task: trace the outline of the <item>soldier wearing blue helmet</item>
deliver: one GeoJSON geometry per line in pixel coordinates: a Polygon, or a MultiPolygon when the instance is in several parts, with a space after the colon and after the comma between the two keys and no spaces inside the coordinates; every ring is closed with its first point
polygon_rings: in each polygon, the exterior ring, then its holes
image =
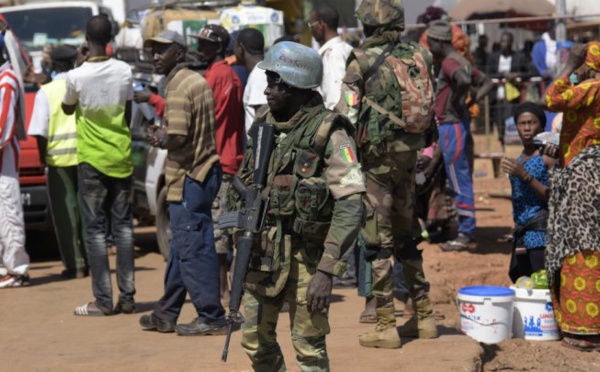
{"type": "MultiPolygon", "coordinates": [[[[346,268],[346,261],[360,229],[363,213],[362,194],[365,190],[360,166],[356,159],[352,127],[346,118],[325,108],[320,94],[313,89],[319,86],[322,78],[322,62],[317,52],[298,43],[282,42],[272,47],[257,67],[265,70],[268,83],[265,93],[269,107],[258,114],[254,125],[261,122],[274,125],[276,134],[276,147],[269,161],[268,180],[263,196],[269,195],[267,219],[259,241],[255,241],[245,284],[245,320],[242,326],[242,344],[256,371],[282,371],[286,369],[282,353],[276,339],[278,314],[285,301],[289,302],[292,336],[298,364],[301,370],[322,371],[330,370],[324,337],[329,333],[328,312],[332,287],[332,277],[342,275],[346,268]]],[[[250,140],[244,162],[238,175],[246,185],[250,185],[254,171],[253,146],[250,140]]],[[[241,197],[236,193],[232,193],[232,210],[241,209],[241,197]]]]}

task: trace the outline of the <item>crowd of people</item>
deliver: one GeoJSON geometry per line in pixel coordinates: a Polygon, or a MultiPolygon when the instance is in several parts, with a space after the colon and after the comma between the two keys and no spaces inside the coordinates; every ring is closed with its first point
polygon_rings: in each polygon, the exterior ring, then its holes
{"type": "MultiPolygon", "coordinates": [[[[66,278],[91,277],[93,300],[73,309],[76,316],[103,316],[136,313],[132,213],[130,202],[132,175],[130,122],[132,101],[150,104],[165,123],[147,128],[149,145],[167,150],[166,177],[172,238],[165,274],[164,292],[151,313],[138,319],[143,329],[184,336],[225,334],[228,322],[222,300],[229,300],[228,271],[240,229],[220,230],[216,224],[222,213],[250,208],[235,181],[251,187],[259,164],[266,161],[267,181],[261,191],[266,203],[263,228],[255,233],[245,283],[242,345],[256,370],[286,370],[276,335],[278,313],[286,306],[290,314],[291,336],[301,370],[329,370],[325,339],[330,330],[327,314],[334,281],[358,281],[359,294],[367,299],[359,321],[377,324],[358,339],[363,347],[400,348],[401,336],[427,339],[439,337],[419,244],[424,238],[437,239],[443,252],[473,249],[476,227],[472,174],[473,142],[470,127],[472,107],[488,95],[511,102],[510,111],[497,114],[513,116],[524,149],[518,159],[504,158],[500,168],[510,176],[514,210],[513,255],[509,274],[513,280],[546,268],[564,346],[582,350],[600,350],[600,257],[598,176],[600,143],[600,43],[574,46],[564,69],[551,84],[543,102],[518,102],[509,99],[508,87],[493,91],[493,76],[511,81],[531,75],[527,58],[512,51],[513,35],[503,33],[498,53],[476,52],[477,64],[466,56],[462,31],[439,17],[430,20],[419,44],[403,40],[404,10],[401,1],[364,0],[356,11],[367,39],[357,48],[350,47],[337,34],[339,19],[336,9],[324,4],[311,13],[309,27],[320,47],[317,51],[292,40],[280,39],[266,51],[262,32],[249,28],[231,35],[219,25],[206,25],[196,36],[198,57],[208,66],[202,75],[184,63],[188,47],[182,35],[169,30],[143,42],[153,57],[155,73],[166,76],[164,96],[146,89],[134,93],[131,67],[106,55],[112,27],[105,16],[94,16],[87,23],[85,48],[57,47],[51,51],[53,80],[38,91],[29,132],[38,139],[41,160],[48,168],[48,190],[66,278]],[[545,130],[546,110],[564,113],[559,145],[538,145],[533,138],[545,130]],[[275,149],[267,160],[259,158],[262,144],[252,135],[266,124],[275,128],[275,149]],[[107,232],[112,233],[116,246],[118,301],[114,304],[107,248],[107,232]],[[393,297],[412,302],[413,317],[397,329],[393,297]],[[187,294],[198,315],[188,324],[177,324],[187,294]],[[457,232],[450,227],[457,216],[457,232]]],[[[0,194],[2,262],[8,272],[0,282],[4,288],[28,285],[29,260],[24,248],[24,227],[18,188],[18,139],[24,135],[19,84],[9,63],[0,54],[0,194]]]]}

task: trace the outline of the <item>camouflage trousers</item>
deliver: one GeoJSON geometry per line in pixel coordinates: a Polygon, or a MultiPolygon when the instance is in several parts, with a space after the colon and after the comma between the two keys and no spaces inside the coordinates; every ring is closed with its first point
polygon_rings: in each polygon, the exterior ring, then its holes
{"type": "Polygon", "coordinates": [[[227,200],[233,178],[232,174],[223,173],[221,185],[217,195],[212,204],[212,217],[214,229],[215,247],[217,254],[226,254],[233,250],[230,234],[225,230],[218,229],[218,221],[219,217],[222,213],[227,212],[227,200]]]}
{"type": "Polygon", "coordinates": [[[308,286],[317,269],[317,261],[309,258],[304,248],[292,250],[289,276],[283,290],[275,297],[262,296],[247,290],[244,296],[244,316],[245,320],[242,326],[242,345],[252,362],[253,369],[258,372],[285,371],[286,368],[282,352],[278,343],[276,331],[279,313],[285,301],[289,302],[289,312],[292,342],[295,349],[297,366],[303,371],[319,372],[329,370],[329,361],[326,349],[325,337],[330,331],[328,320],[328,309],[318,312],[312,313],[308,310],[306,297],[308,286]]]}
{"type": "Polygon", "coordinates": [[[416,150],[406,152],[388,153],[374,159],[363,159],[362,165],[367,193],[365,197],[365,202],[367,209],[367,217],[365,225],[361,232],[366,246],[366,258],[372,266],[372,293],[377,298],[378,308],[392,302],[393,276],[393,269],[389,258],[393,254],[403,266],[406,284],[412,297],[418,299],[429,294],[429,283],[425,280],[421,253],[416,246],[421,231],[415,211],[415,168],[417,156],[416,150]]]}

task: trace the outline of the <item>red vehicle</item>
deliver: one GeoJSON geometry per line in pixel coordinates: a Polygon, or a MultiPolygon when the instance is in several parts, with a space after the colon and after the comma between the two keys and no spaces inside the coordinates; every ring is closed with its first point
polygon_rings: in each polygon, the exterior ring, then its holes
{"type": "MultiPolygon", "coordinates": [[[[46,178],[44,168],[40,162],[36,139],[34,137],[28,136],[26,140],[20,142],[21,148],[21,153],[19,161],[19,168],[21,197],[23,205],[26,230],[40,230],[53,232],[52,222],[46,187],[46,178]]],[[[28,128],[33,109],[36,92],[39,88],[39,84],[34,81],[33,69],[30,58],[22,47],[17,39],[17,48],[20,52],[15,56],[11,55],[11,60],[13,64],[18,63],[22,72],[24,84],[25,96],[25,117],[26,128],[28,128]]],[[[7,23],[4,17],[0,13],[0,22],[7,23]]],[[[19,36],[15,34],[15,39],[19,36]]]]}
{"type": "MultiPolygon", "coordinates": [[[[44,168],[40,162],[36,138],[28,136],[26,140],[20,142],[21,148],[21,153],[19,163],[19,169],[21,196],[24,212],[25,225],[27,230],[44,230],[53,231],[52,222],[46,186],[46,178],[44,168]]],[[[25,92],[26,122],[26,126],[28,127],[34,103],[35,95],[38,89],[37,85],[26,83],[25,92]]]]}

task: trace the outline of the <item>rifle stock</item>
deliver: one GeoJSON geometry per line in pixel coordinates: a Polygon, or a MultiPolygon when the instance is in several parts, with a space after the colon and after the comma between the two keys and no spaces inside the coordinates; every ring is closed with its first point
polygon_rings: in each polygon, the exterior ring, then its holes
{"type": "Polygon", "coordinates": [[[243,294],[243,284],[247,273],[255,234],[259,234],[262,230],[269,200],[263,200],[262,193],[266,182],[270,159],[274,144],[274,126],[262,123],[252,125],[252,140],[255,145],[254,157],[255,161],[255,170],[252,184],[248,189],[238,177],[234,177],[233,186],[244,200],[244,211],[233,212],[238,216],[234,217],[230,213],[219,220],[219,226],[232,227],[231,222],[237,220],[237,227],[244,230],[243,234],[237,241],[237,245],[231,289],[229,312],[227,319],[229,326],[221,360],[226,363],[231,334],[234,328],[235,323],[240,323],[244,321],[239,311],[243,294]]]}

